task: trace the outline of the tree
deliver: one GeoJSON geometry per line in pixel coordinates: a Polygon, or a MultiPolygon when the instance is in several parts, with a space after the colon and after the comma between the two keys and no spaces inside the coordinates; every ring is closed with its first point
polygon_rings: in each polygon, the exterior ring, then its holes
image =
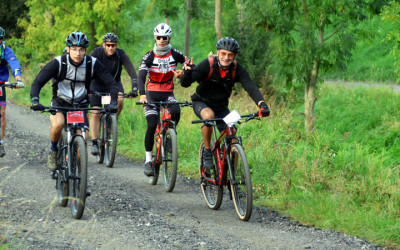
{"type": "Polygon", "coordinates": [[[253,14],[247,15],[248,23],[255,20],[255,25],[264,27],[265,31],[273,33],[270,45],[272,62],[269,69],[277,79],[294,79],[305,84],[304,105],[305,127],[306,132],[314,131],[315,113],[315,103],[317,99],[315,93],[317,85],[319,71],[324,70],[344,62],[350,58],[352,49],[355,45],[355,24],[367,17],[362,13],[368,1],[352,0],[322,0],[317,2],[305,0],[298,1],[284,0],[270,0],[266,1],[256,1],[248,11],[265,10],[262,18],[253,14]]]}
{"type": "Polygon", "coordinates": [[[223,37],[222,32],[221,18],[221,14],[222,10],[221,11],[222,5],[221,0],[215,0],[215,28],[217,39],[221,39],[223,37]]]}
{"type": "Polygon", "coordinates": [[[187,0],[186,13],[185,30],[185,41],[184,54],[188,56],[189,56],[190,35],[190,23],[192,8],[192,0],[187,0]]]}
{"type": "Polygon", "coordinates": [[[392,1],[391,3],[383,8],[383,12],[381,13],[382,17],[382,19],[388,22],[394,23],[397,27],[397,28],[388,34],[387,33],[386,41],[394,45],[391,51],[396,61],[395,62],[396,73],[397,77],[396,81],[399,82],[400,80],[400,4],[396,1],[392,1]]]}
{"type": "Polygon", "coordinates": [[[1,20],[0,26],[5,29],[6,33],[6,38],[11,37],[15,37],[13,36],[19,37],[23,34],[23,29],[17,26],[17,22],[18,18],[25,17],[28,11],[28,9],[26,5],[24,0],[16,0],[12,1],[1,1],[0,15],[2,18],[2,22],[1,20]]]}

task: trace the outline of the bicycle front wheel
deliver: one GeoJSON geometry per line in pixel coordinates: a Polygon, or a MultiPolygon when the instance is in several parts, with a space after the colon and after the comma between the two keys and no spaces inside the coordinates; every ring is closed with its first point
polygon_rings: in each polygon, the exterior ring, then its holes
{"type": "Polygon", "coordinates": [[[111,168],[112,168],[114,163],[116,152],[118,137],[118,133],[117,120],[116,115],[109,115],[107,119],[106,131],[106,135],[105,142],[106,140],[105,147],[105,161],[106,167],[111,168]]]}
{"type": "Polygon", "coordinates": [[[154,185],[156,185],[158,181],[159,176],[160,164],[160,160],[162,156],[161,153],[161,147],[158,147],[158,143],[163,143],[161,142],[157,142],[157,140],[162,140],[156,138],[159,137],[159,134],[155,134],[154,139],[155,155],[153,155],[153,161],[154,175],[149,177],[148,182],[149,180],[149,184],[154,185]]]}
{"type": "MultiPolygon", "coordinates": [[[[201,182],[201,187],[202,193],[207,205],[210,209],[217,210],[219,209],[222,203],[223,193],[223,187],[218,185],[218,175],[215,170],[208,174],[204,174],[203,153],[204,149],[205,151],[204,144],[203,140],[200,145],[199,152],[199,170],[201,182]]],[[[216,163],[215,155],[213,154],[214,163],[216,163]]]]}
{"type": "Polygon", "coordinates": [[[252,211],[252,187],[250,171],[248,162],[244,150],[240,144],[233,144],[230,150],[229,155],[233,173],[231,173],[230,185],[232,193],[232,196],[235,208],[240,220],[247,221],[250,219],[252,211]]]}
{"type": "Polygon", "coordinates": [[[57,199],[59,205],[63,207],[64,207],[68,204],[69,188],[69,184],[65,177],[65,173],[67,165],[66,162],[66,149],[67,141],[66,134],[64,130],[62,130],[62,134],[60,139],[58,143],[57,166],[57,177],[56,181],[57,199]]]}
{"type": "Polygon", "coordinates": [[[84,210],[86,198],[87,178],[87,160],[86,147],[84,139],[80,136],[76,136],[72,142],[71,153],[70,165],[71,175],[69,176],[70,200],[71,198],[70,206],[72,214],[75,219],[79,219],[82,217],[84,210]]]}
{"type": "Polygon", "coordinates": [[[167,192],[172,192],[174,188],[176,181],[177,176],[178,154],[177,139],[177,135],[175,129],[169,128],[166,132],[163,141],[163,145],[164,155],[163,159],[164,173],[164,185],[167,192]]]}
{"type": "Polygon", "coordinates": [[[99,152],[97,156],[96,157],[96,161],[98,164],[102,164],[104,161],[105,149],[104,128],[105,122],[105,118],[106,116],[102,114],[100,118],[100,123],[98,137],[98,142],[99,152]]]}

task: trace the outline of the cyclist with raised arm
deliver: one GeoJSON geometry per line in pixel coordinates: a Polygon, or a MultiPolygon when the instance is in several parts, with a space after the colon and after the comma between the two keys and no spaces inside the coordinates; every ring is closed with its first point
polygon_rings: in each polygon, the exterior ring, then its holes
{"type": "MultiPolygon", "coordinates": [[[[131,78],[131,83],[132,87],[129,96],[133,97],[137,97],[138,93],[137,82],[137,75],[134,67],[129,57],[122,49],[118,48],[118,37],[113,33],[108,33],[103,36],[103,42],[102,47],[95,48],[89,55],[98,59],[97,60],[101,61],[106,69],[112,74],[118,85],[119,96],[118,101],[118,110],[117,115],[119,115],[123,108],[124,99],[122,95],[124,93],[124,89],[121,80],[122,65],[125,69],[131,78]]],[[[98,155],[99,151],[98,146],[98,136],[100,121],[100,113],[93,110],[90,121],[90,128],[92,143],[91,151],[92,155],[98,155]]],[[[91,82],[91,92],[108,92],[110,91],[95,79],[91,82]]],[[[95,95],[90,95],[90,102],[92,107],[97,108],[101,107],[101,96],[95,95]]]]}
{"type": "MultiPolygon", "coordinates": [[[[117,112],[118,107],[117,105],[118,91],[117,84],[112,76],[96,58],[86,55],[89,41],[86,35],[81,32],[78,31],[70,33],[66,39],[67,50],[67,54],[57,57],[45,65],[39,73],[32,84],[30,95],[32,102],[32,109],[38,111],[43,110],[44,106],[39,101],[39,95],[42,88],[50,79],[55,78],[57,82],[52,84],[53,92],[51,106],[56,107],[72,107],[75,103],[84,106],[89,104],[89,99],[90,83],[93,78],[97,79],[105,85],[109,85],[112,99],[108,109],[113,112],[117,112]]],[[[61,136],[65,121],[65,114],[58,112],[55,114],[51,114],[50,117],[51,126],[50,131],[51,149],[48,159],[48,167],[53,172],[56,168],[57,144],[61,136]]],[[[85,125],[88,129],[88,121],[87,112],[85,112],[85,125]]]]}
{"type": "MultiPolygon", "coordinates": [[[[156,26],[153,31],[155,42],[153,50],[147,52],[143,58],[139,68],[139,75],[138,84],[141,103],[154,102],[177,102],[174,96],[173,91],[174,86],[173,79],[174,75],[179,79],[183,74],[183,70],[175,70],[178,63],[183,64],[186,60],[184,55],[178,50],[171,47],[171,40],[172,30],[168,24],[162,23],[156,26]],[[145,87],[147,73],[149,75],[146,88],[145,87]]],[[[147,129],[145,137],[145,163],[144,172],[146,176],[154,176],[154,170],[152,164],[152,150],[154,143],[154,134],[159,121],[160,111],[160,107],[146,106],[145,110],[145,114],[147,122],[147,129]]],[[[170,105],[171,118],[177,124],[180,118],[180,105],[170,105]]]]}
{"type": "MultiPolygon", "coordinates": [[[[270,111],[260,91],[251,79],[248,73],[242,65],[238,64],[235,60],[236,56],[239,51],[239,45],[235,39],[227,37],[218,40],[216,46],[217,52],[217,56],[211,56],[195,66],[186,63],[183,67],[184,74],[181,79],[181,86],[188,87],[196,80],[199,84],[196,89],[196,91],[191,97],[195,114],[202,120],[217,118],[222,118],[230,113],[228,106],[233,87],[236,82],[240,82],[250,96],[259,107],[259,115],[264,117],[269,115],[270,111]]],[[[210,144],[212,133],[212,127],[203,126],[201,131],[204,143],[205,149],[203,157],[205,169],[209,170],[213,167],[212,152],[211,154],[210,144]]],[[[219,131],[223,130],[225,126],[223,121],[216,121],[219,131]]]]}
{"type": "MultiPolygon", "coordinates": [[[[8,65],[10,65],[12,73],[17,82],[17,84],[23,86],[21,72],[21,68],[20,64],[12,50],[7,46],[5,44],[5,30],[0,26],[0,48],[1,52],[0,57],[0,81],[8,81],[9,77],[9,72],[8,65]]],[[[3,143],[5,133],[6,125],[6,117],[5,113],[6,109],[6,91],[5,86],[0,86],[0,108],[1,116],[0,147],[0,157],[2,157],[6,154],[3,143]]]]}

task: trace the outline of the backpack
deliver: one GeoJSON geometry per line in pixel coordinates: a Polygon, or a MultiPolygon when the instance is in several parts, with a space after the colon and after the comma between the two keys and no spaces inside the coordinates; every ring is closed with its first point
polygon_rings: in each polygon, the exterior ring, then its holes
{"type": "MultiPolygon", "coordinates": [[[[86,59],[86,68],[85,81],[85,85],[86,89],[90,89],[90,85],[92,76],[92,58],[89,56],[85,55],[86,59]]],[[[61,69],[57,77],[57,82],[60,82],[65,79],[67,72],[67,55],[65,54],[61,56],[61,69]]]]}
{"type": "MultiPolygon", "coordinates": [[[[209,63],[210,67],[210,70],[208,75],[206,79],[204,80],[206,81],[210,79],[212,75],[213,71],[213,67],[215,63],[215,58],[218,56],[214,55],[209,55],[208,58],[209,63]]],[[[232,85],[234,82],[236,72],[236,68],[237,64],[236,60],[234,60],[234,66],[232,70],[232,85]]]]}

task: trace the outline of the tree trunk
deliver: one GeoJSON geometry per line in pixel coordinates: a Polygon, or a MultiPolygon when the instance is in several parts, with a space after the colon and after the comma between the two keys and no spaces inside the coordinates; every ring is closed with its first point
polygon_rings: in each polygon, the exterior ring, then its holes
{"type": "Polygon", "coordinates": [[[91,45],[93,45],[90,47],[95,47],[97,46],[96,31],[94,22],[89,22],[90,34],[90,38],[89,40],[91,45]]]}
{"type": "Polygon", "coordinates": [[[222,38],[221,20],[221,11],[222,5],[221,0],[215,0],[215,25],[216,35],[218,40],[222,38]]]}
{"type": "Polygon", "coordinates": [[[192,8],[192,0],[187,0],[186,13],[185,31],[185,39],[184,50],[184,54],[187,56],[189,56],[189,52],[190,34],[190,23],[192,8]]]}
{"type": "Polygon", "coordinates": [[[307,133],[311,133],[314,131],[315,111],[314,113],[315,107],[315,103],[317,98],[315,96],[316,85],[318,76],[318,72],[320,64],[320,60],[319,58],[314,60],[314,63],[313,68],[306,81],[305,94],[305,129],[307,133]]]}

